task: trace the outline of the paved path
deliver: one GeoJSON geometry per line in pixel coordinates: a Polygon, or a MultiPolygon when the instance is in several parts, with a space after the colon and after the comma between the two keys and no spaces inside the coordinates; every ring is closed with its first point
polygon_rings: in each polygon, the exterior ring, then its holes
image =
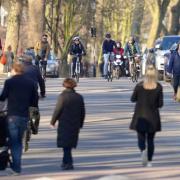
{"type": "Polygon", "coordinates": [[[29,179],[48,180],[60,179],[58,180],[85,179],[89,180],[101,178],[105,176],[111,176],[107,179],[115,179],[143,180],[147,179],[156,180],[162,179],[165,180],[180,179],[180,108],[179,104],[172,101],[172,90],[169,84],[164,83],[165,105],[161,112],[162,116],[162,125],[163,131],[157,134],[155,154],[154,160],[152,168],[143,168],[140,161],[140,154],[137,148],[136,134],[128,128],[130,123],[134,106],[129,100],[134,86],[135,85],[125,78],[109,83],[101,79],[82,79],[77,90],[84,95],[87,109],[87,114],[84,128],[81,130],[79,145],[77,149],[73,151],[74,157],[75,170],[66,172],[61,171],[60,167],[62,155],[61,149],[56,149],[56,130],[50,129],[49,124],[58,94],[62,91],[62,79],[47,79],[47,98],[40,103],[42,117],[39,135],[33,137],[30,146],[31,149],[23,155],[23,172],[21,176],[15,177],[9,177],[0,175],[0,180],[29,179]]]}

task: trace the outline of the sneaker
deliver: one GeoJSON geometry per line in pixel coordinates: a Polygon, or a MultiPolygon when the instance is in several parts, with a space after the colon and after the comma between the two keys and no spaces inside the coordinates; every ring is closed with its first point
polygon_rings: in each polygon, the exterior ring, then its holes
{"type": "Polygon", "coordinates": [[[152,167],[152,162],[148,162],[147,165],[147,167],[152,167]]]}
{"type": "Polygon", "coordinates": [[[8,168],[7,171],[7,175],[10,176],[19,176],[21,174],[15,171],[10,168],[8,168]]]}
{"type": "Polygon", "coordinates": [[[142,161],[142,165],[145,166],[147,165],[147,151],[145,150],[141,152],[143,153],[141,155],[142,161]]]}

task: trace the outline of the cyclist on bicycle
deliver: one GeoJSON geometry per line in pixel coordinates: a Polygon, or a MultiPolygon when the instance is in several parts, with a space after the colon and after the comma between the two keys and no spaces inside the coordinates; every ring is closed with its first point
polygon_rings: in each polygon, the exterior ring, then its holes
{"type": "Polygon", "coordinates": [[[72,61],[73,65],[72,72],[72,77],[74,77],[75,71],[76,66],[77,56],[79,57],[80,67],[81,70],[80,71],[81,73],[82,68],[82,64],[81,60],[82,62],[82,58],[83,54],[85,57],[86,53],[85,49],[84,47],[80,40],[81,39],[77,36],[76,35],[73,39],[72,45],[70,47],[70,55],[72,55],[73,56],[72,61]]]}
{"type": "Polygon", "coordinates": [[[112,55],[113,51],[113,50],[116,46],[116,45],[115,41],[111,39],[111,34],[109,33],[107,33],[105,37],[105,41],[104,39],[102,47],[104,62],[104,69],[103,73],[105,78],[107,78],[108,68],[108,64],[109,56],[112,55]]]}
{"type": "MultiPolygon", "coordinates": [[[[135,56],[135,60],[138,65],[140,62],[140,58],[138,57],[140,54],[140,49],[138,43],[136,42],[134,37],[132,36],[130,36],[129,40],[126,44],[124,50],[124,55],[128,57],[131,56],[135,56]]],[[[131,61],[130,63],[129,60],[127,60],[126,65],[126,70],[128,74],[131,65],[131,61]]]]}
{"type": "Polygon", "coordinates": [[[50,51],[50,47],[49,43],[47,39],[48,38],[47,34],[43,34],[42,37],[42,38],[41,42],[38,42],[35,47],[36,60],[36,64],[39,68],[39,62],[40,62],[43,72],[42,76],[45,77],[46,77],[46,70],[47,62],[50,51]]]}

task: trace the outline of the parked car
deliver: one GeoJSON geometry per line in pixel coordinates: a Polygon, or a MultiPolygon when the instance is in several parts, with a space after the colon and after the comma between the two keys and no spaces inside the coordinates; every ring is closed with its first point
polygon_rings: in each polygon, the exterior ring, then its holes
{"type": "Polygon", "coordinates": [[[60,65],[60,60],[56,58],[56,56],[51,52],[49,56],[48,55],[47,65],[46,72],[47,76],[50,75],[48,76],[59,77],[60,65]]]}
{"type": "Polygon", "coordinates": [[[176,49],[177,47],[177,43],[174,43],[171,47],[169,53],[168,51],[165,55],[164,53],[164,60],[165,58],[164,65],[164,79],[166,82],[170,82],[171,80],[171,76],[169,76],[169,74],[167,72],[167,68],[168,68],[171,55],[176,49]]]}
{"type": "Polygon", "coordinates": [[[157,43],[155,46],[155,65],[158,71],[158,78],[159,80],[163,80],[164,76],[164,71],[165,57],[164,55],[168,53],[170,53],[170,49],[173,44],[178,42],[179,40],[180,42],[180,35],[173,35],[169,36],[166,36],[162,37],[161,41],[160,39],[157,40],[161,43],[157,43]]]}

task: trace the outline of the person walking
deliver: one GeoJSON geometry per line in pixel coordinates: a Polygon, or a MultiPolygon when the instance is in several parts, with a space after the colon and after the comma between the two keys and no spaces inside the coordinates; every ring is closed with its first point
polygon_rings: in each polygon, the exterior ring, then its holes
{"type": "Polygon", "coordinates": [[[172,52],[169,63],[168,70],[167,68],[168,73],[173,74],[173,80],[174,96],[174,100],[176,100],[177,90],[178,90],[178,86],[180,86],[180,42],[178,42],[176,50],[173,52],[172,52]]]}
{"type": "Polygon", "coordinates": [[[11,75],[11,73],[14,57],[14,53],[12,52],[12,48],[10,44],[7,48],[7,52],[6,50],[5,54],[7,61],[5,65],[5,70],[7,73],[8,77],[12,76],[11,75]]]}
{"type": "Polygon", "coordinates": [[[152,162],[154,151],[154,140],[156,132],[161,131],[161,124],[159,110],[163,105],[163,89],[160,83],[157,82],[157,74],[156,70],[153,65],[149,65],[146,70],[145,77],[145,79],[141,82],[137,84],[132,95],[131,100],[132,102],[136,102],[135,111],[130,125],[130,129],[137,131],[138,143],[139,148],[142,154],[142,164],[145,166],[151,167],[152,166],[152,162]],[[146,148],[146,144],[147,142],[147,146],[146,148]]]}
{"type": "Polygon", "coordinates": [[[9,146],[11,153],[12,159],[12,163],[10,164],[11,170],[12,175],[17,175],[22,172],[21,171],[21,165],[22,147],[22,143],[23,135],[27,127],[27,125],[29,117],[29,107],[35,107],[37,106],[38,96],[37,88],[35,83],[31,80],[27,78],[23,75],[24,70],[23,69],[23,65],[19,63],[15,63],[13,66],[13,70],[15,74],[15,75],[5,81],[4,87],[1,95],[0,96],[0,101],[5,101],[6,99],[8,103],[7,108],[7,120],[8,126],[9,142],[9,146]]]}
{"type": "Polygon", "coordinates": [[[79,132],[83,125],[85,117],[85,107],[83,97],[74,90],[74,89],[77,85],[75,81],[75,80],[68,78],[64,80],[63,85],[65,89],[59,97],[53,114],[52,119],[50,123],[54,128],[56,121],[58,121],[57,142],[57,146],[60,148],[63,148],[64,155],[63,157],[63,161],[61,167],[64,170],[71,170],[75,167],[73,167],[72,148],[76,148],[78,141],[79,132]]]}

